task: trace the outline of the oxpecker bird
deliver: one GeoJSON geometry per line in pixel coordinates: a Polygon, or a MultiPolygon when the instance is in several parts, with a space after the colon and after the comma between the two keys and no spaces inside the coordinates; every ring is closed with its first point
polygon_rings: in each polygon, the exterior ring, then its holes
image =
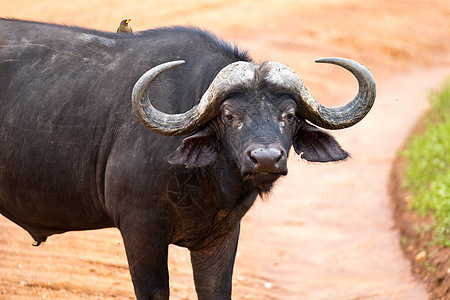
{"type": "Polygon", "coordinates": [[[122,20],[117,30],[117,33],[128,33],[132,34],[133,33],[132,28],[127,24],[132,20],[130,19],[124,19],[126,20],[122,20]]]}

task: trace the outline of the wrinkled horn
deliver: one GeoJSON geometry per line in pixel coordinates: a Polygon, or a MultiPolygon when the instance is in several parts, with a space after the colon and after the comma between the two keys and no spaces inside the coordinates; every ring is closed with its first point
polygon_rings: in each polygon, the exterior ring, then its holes
{"type": "Polygon", "coordinates": [[[134,86],[132,94],[132,100],[133,110],[143,124],[151,130],[159,134],[172,136],[183,135],[193,132],[199,127],[216,116],[221,103],[221,96],[232,86],[239,84],[245,84],[253,79],[255,66],[247,62],[241,61],[233,63],[223,68],[217,75],[201,98],[198,104],[186,112],[178,114],[168,114],[160,111],[153,107],[149,100],[148,93],[149,87],[151,83],[157,76],[165,71],[185,63],[181,60],[164,63],[154,67],[141,76],[134,86]]]}
{"type": "Polygon", "coordinates": [[[317,63],[326,63],[335,64],[344,68],[351,72],[356,78],[360,89],[354,99],[344,106],[336,108],[330,107],[326,107],[316,102],[304,85],[300,78],[290,69],[282,64],[271,62],[271,70],[268,79],[291,90],[293,93],[299,96],[299,104],[298,115],[308,120],[312,123],[325,129],[343,129],[354,125],[364,118],[370,110],[374,102],[376,95],[376,87],[374,79],[372,75],[367,68],[356,62],[349,59],[332,57],[334,58],[324,58],[316,60],[317,63]]]}

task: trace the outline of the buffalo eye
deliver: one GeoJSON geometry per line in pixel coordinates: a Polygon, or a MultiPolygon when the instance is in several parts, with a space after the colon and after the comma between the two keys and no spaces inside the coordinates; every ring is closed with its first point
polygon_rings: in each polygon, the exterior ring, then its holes
{"type": "Polygon", "coordinates": [[[295,117],[295,115],[291,113],[289,113],[286,115],[286,119],[290,122],[293,122],[295,117]]]}
{"type": "Polygon", "coordinates": [[[287,112],[289,113],[285,113],[283,117],[284,121],[288,124],[292,124],[296,119],[295,113],[291,112],[287,112]]]}
{"type": "Polygon", "coordinates": [[[227,111],[225,111],[223,115],[223,117],[224,123],[229,125],[233,122],[235,118],[231,112],[227,111]]]}

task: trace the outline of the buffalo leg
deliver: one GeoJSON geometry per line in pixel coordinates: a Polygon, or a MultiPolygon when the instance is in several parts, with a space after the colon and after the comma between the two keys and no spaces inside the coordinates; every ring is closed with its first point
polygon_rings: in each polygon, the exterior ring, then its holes
{"type": "Polygon", "coordinates": [[[168,244],[163,242],[165,239],[161,235],[161,231],[151,230],[157,227],[152,224],[148,224],[137,222],[132,222],[140,226],[137,228],[133,226],[121,228],[121,231],[124,242],[131,276],[135,291],[136,296],[138,300],[165,300],[169,299],[169,276],[167,263],[168,255],[168,244]]]}
{"type": "Polygon", "coordinates": [[[191,250],[191,261],[193,268],[195,286],[199,300],[214,299],[220,300],[225,299],[231,299],[232,279],[233,268],[236,254],[239,235],[239,224],[231,233],[216,240],[206,247],[200,250],[191,250]]]}

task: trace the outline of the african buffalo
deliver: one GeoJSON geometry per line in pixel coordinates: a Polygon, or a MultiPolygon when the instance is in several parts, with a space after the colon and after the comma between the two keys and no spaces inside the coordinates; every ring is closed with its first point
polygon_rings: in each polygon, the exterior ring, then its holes
{"type": "Polygon", "coordinates": [[[240,221],[259,195],[267,194],[276,180],[287,173],[287,158],[291,146],[306,161],[323,162],[345,160],[348,156],[331,135],[313,125],[328,129],[339,129],[352,126],[367,115],[375,99],[375,82],[369,71],[355,61],[339,58],[328,58],[317,61],[339,65],[353,73],[359,84],[359,92],[353,100],[342,108],[329,108],[317,103],[294,72],[284,65],[274,62],[254,63],[248,54],[204,31],[191,27],[160,28],[126,35],[58,25],[0,18],[0,212],[29,232],[38,245],[51,235],[68,231],[117,227],[123,238],[134,288],[138,299],[169,299],[169,290],[167,260],[169,243],[190,249],[196,289],[199,299],[230,299],[232,273],[239,233],[240,221]]]}

